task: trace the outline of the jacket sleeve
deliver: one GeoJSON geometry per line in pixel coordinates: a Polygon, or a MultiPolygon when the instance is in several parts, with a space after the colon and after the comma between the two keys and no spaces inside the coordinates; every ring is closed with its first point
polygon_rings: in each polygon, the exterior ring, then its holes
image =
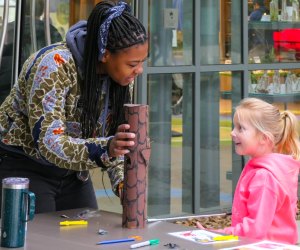
{"type": "Polygon", "coordinates": [[[27,100],[28,104],[27,110],[29,127],[35,149],[41,158],[60,167],[80,171],[100,167],[107,168],[118,164],[114,161],[107,158],[107,143],[110,138],[104,137],[92,138],[84,139],[80,138],[80,124],[75,122],[68,124],[66,114],[68,110],[74,110],[74,105],[76,105],[77,88],[77,76],[75,64],[69,51],[65,49],[55,49],[42,56],[33,62],[31,74],[27,74],[28,79],[23,79],[29,83],[27,86],[28,96],[27,100]],[[68,131],[76,131],[77,137],[72,136],[68,131]]]}
{"type": "Polygon", "coordinates": [[[113,167],[107,168],[107,172],[111,182],[112,190],[113,191],[115,195],[119,196],[119,185],[124,179],[124,164],[123,157],[119,157],[118,163],[117,165],[113,167]]]}
{"type": "Polygon", "coordinates": [[[251,237],[249,238],[263,239],[267,234],[268,230],[271,226],[276,210],[278,203],[278,199],[276,194],[269,184],[274,181],[270,175],[259,174],[254,176],[251,182],[254,183],[249,186],[249,195],[246,204],[247,215],[242,219],[242,222],[230,227],[225,228],[224,233],[237,235],[251,237]]]}

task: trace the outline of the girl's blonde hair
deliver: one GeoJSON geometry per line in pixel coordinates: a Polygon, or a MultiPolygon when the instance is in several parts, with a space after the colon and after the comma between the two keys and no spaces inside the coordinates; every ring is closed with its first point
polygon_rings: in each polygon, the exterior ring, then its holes
{"type": "Polygon", "coordinates": [[[236,108],[236,114],[239,120],[249,121],[251,125],[255,127],[257,130],[266,135],[273,144],[274,148],[274,152],[280,153],[288,155],[292,155],[294,159],[300,160],[300,147],[298,131],[298,122],[296,117],[294,114],[287,110],[280,112],[278,108],[273,105],[266,102],[262,100],[255,98],[244,98],[236,108]]]}

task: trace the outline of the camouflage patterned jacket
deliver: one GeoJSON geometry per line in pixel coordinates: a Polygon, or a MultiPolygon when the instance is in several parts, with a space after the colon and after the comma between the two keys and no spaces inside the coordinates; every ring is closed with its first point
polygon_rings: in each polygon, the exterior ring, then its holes
{"type": "Polygon", "coordinates": [[[0,110],[0,136],[2,145],[9,145],[6,149],[20,150],[20,153],[24,153],[44,164],[53,164],[59,167],[78,171],[82,171],[100,167],[107,171],[112,183],[113,190],[116,194],[119,182],[123,180],[123,158],[117,158],[109,159],[106,146],[108,141],[111,137],[103,137],[102,125],[105,118],[107,123],[105,131],[109,131],[109,119],[110,111],[108,107],[107,117],[104,117],[104,108],[105,90],[103,90],[101,95],[102,111],[98,121],[94,138],[82,139],[81,136],[80,119],[81,109],[78,103],[80,95],[77,72],[75,62],[70,51],[65,43],[59,43],[44,48],[32,55],[24,64],[17,83],[13,87],[10,94],[1,105],[0,110]]]}

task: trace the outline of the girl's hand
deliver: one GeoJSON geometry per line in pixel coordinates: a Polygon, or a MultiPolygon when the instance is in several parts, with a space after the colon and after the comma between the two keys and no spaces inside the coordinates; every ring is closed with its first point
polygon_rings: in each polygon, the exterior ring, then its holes
{"type": "Polygon", "coordinates": [[[120,126],[119,124],[117,131],[115,135],[110,143],[108,151],[110,157],[118,157],[118,156],[126,154],[130,152],[128,148],[134,146],[134,141],[135,135],[134,133],[126,132],[127,131],[130,129],[130,125],[128,124],[121,124],[120,126]]]}
{"type": "Polygon", "coordinates": [[[201,224],[201,223],[197,221],[196,224],[197,228],[199,228],[205,230],[207,229],[201,225],[203,224],[201,224]]]}
{"type": "Polygon", "coordinates": [[[223,229],[208,229],[204,227],[201,223],[197,221],[196,224],[197,228],[204,230],[205,230],[217,233],[225,233],[223,229]]]}

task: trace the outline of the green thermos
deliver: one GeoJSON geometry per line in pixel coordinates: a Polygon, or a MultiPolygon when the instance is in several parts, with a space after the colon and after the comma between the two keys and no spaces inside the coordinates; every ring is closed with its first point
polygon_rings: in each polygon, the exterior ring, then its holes
{"type": "Polygon", "coordinates": [[[2,192],[1,215],[1,247],[15,248],[19,247],[23,247],[26,235],[27,225],[27,221],[32,220],[34,216],[35,210],[35,194],[29,191],[29,178],[11,177],[2,180],[2,192]]]}

